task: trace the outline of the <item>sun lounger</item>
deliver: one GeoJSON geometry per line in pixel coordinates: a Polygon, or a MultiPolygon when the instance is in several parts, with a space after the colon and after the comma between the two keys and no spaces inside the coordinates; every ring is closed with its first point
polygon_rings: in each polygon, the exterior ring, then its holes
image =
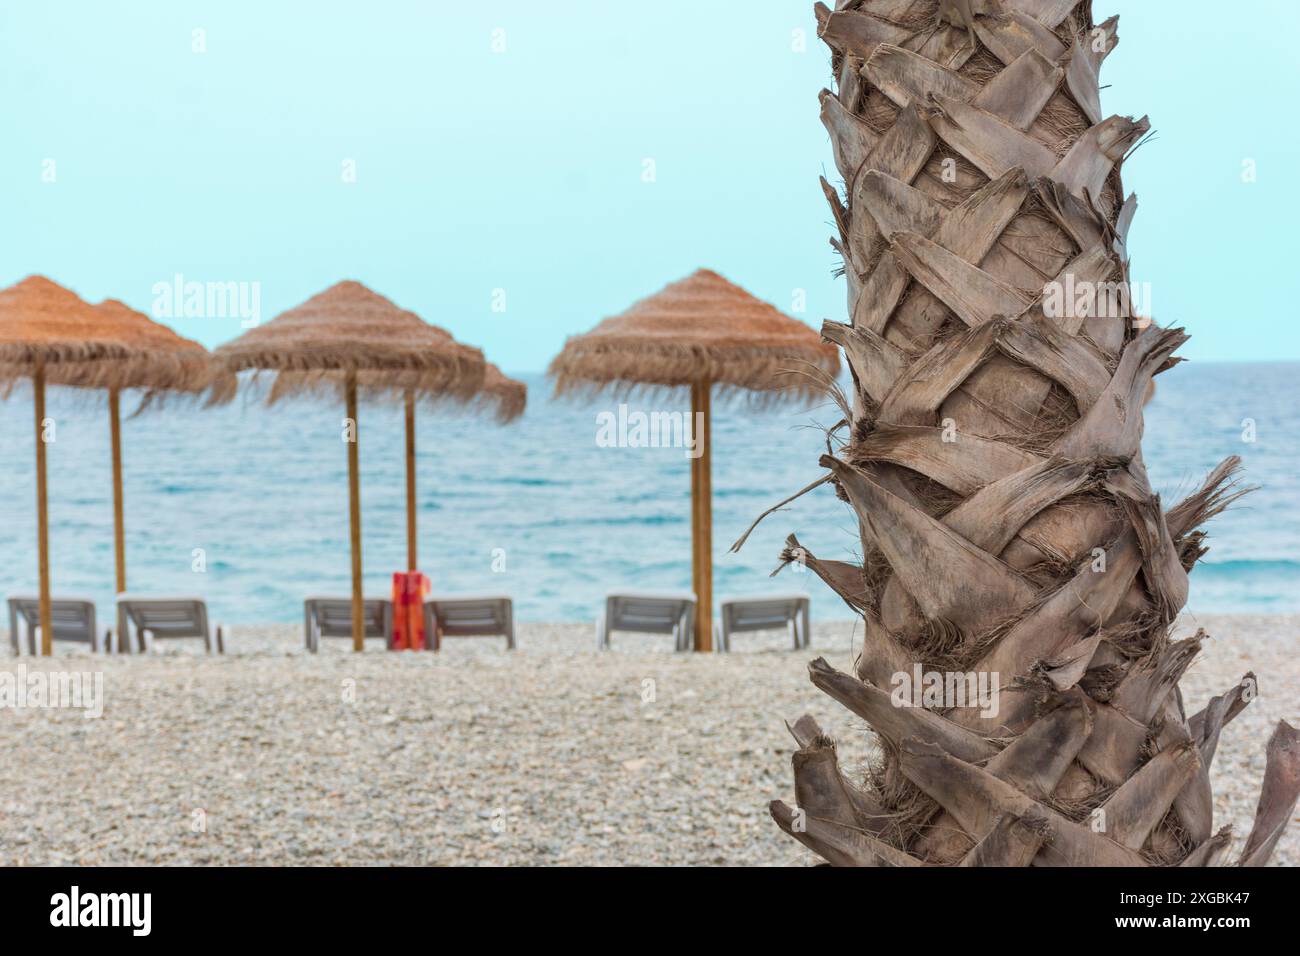
{"type": "Polygon", "coordinates": [[[604,611],[597,618],[597,644],[599,649],[609,649],[611,632],[618,630],[642,633],[673,634],[675,649],[679,651],[691,649],[693,644],[692,620],[695,611],[696,595],[690,592],[621,591],[607,595],[604,611]]]}
{"type": "MultiPolygon", "coordinates": [[[[319,652],[319,638],[352,638],[352,603],[350,597],[324,596],[314,596],[304,600],[304,636],[306,649],[313,653],[319,652]]],[[[387,599],[365,598],[363,602],[364,638],[382,638],[386,648],[392,631],[392,601],[387,599]]]]}
{"type": "Polygon", "coordinates": [[[723,598],[720,602],[720,616],[716,642],[718,651],[729,652],[731,634],[741,632],[788,628],[795,650],[808,647],[810,639],[809,620],[810,601],[807,594],[792,593],[782,594],[723,598]]]}
{"type": "Polygon", "coordinates": [[[205,600],[193,597],[136,595],[127,593],[117,596],[118,649],[129,652],[131,645],[131,629],[134,628],[136,651],[144,652],[151,643],[161,640],[201,638],[208,652],[224,653],[224,634],[221,626],[210,627],[205,600]]]}
{"type": "MultiPolygon", "coordinates": [[[[108,648],[111,631],[106,632],[102,641],[96,627],[96,610],[93,600],[77,597],[60,597],[51,599],[52,640],[89,644],[92,652],[108,648]]],[[[27,654],[37,654],[37,636],[40,624],[38,596],[20,595],[8,598],[10,641],[15,656],[20,653],[20,624],[25,628],[27,654]]]]}
{"type": "Polygon", "coordinates": [[[439,595],[425,598],[424,615],[426,634],[426,650],[438,650],[442,637],[505,636],[508,650],[515,649],[513,606],[511,597],[496,595],[439,595]]]}

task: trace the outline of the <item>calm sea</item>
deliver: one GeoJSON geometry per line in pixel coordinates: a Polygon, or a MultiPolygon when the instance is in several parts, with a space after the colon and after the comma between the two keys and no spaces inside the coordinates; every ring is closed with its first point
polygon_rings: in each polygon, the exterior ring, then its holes
{"type": "MultiPolygon", "coordinates": [[[[684,588],[690,584],[689,463],[681,449],[598,447],[597,414],[617,406],[554,401],[542,376],[526,376],[532,392],[526,417],[505,428],[455,412],[421,411],[418,440],[421,565],[439,591],[508,592],[523,620],[590,620],[605,591],[615,587],[684,588]]],[[[305,594],[349,590],[346,460],[340,408],[324,402],[290,403],[271,409],[241,401],[224,409],[169,408],[124,422],[129,584],[131,590],[204,595],[217,619],[229,623],[297,621],[305,594]]],[[[1211,524],[1210,552],[1193,573],[1190,607],[1195,611],[1276,613],[1300,610],[1300,364],[1187,364],[1160,375],[1158,395],[1147,409],[1146,459],[1152,480],[1169,505],[1225,455],[1240,454],[1257,492],[1211,524]]],[[[767,578],[790,531],[820,557],[850,557],[857,541],[853,516],[826,487],[767,519],[738,556],[727,547],[760,512],[814,479],[832,409],[766,412],[724,407],[714,409],[715,593],[758,593],[772,588],[810,590],[818,617],[850,617],[844,606],[809,573],[767,578]]],[[[48,404],[58,430],[49,451],[52,570],[55,593],[92,595],[108,615],[114,588],[108,424],[105,407],[54,389],[48,404]]],[[[403,432],[400,408],[362,406],[360,426],[366,590],[383,595],[405,560],[403,432]]],[[[34,463],[30,391],[18,390],[0,409],[0,593],[35,591],[34,463]]],[[[632,402],[631,410],[666,409],[662,402],[632,402]]]]}

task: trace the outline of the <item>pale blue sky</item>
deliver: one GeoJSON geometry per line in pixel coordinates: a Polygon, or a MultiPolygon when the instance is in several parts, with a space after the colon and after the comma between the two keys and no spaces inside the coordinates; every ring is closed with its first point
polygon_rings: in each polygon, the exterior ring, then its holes
{"type": "MultiPolygon", "coordinates": [[[[815,98],[829,75],[807,0],[765,0],[747,5],[509,0],[489,3],[90,2],[48,2],[0,7],[0,223],[0,285],[40,271],[93,300],[112,295],[148,311],[154,284],[181,272],[190,280],[260,282],[264,319],[343,278],[359,279],[475,345],[508,370],[541,370],[565,338],[698,266],[710,266],[787,310],[795,289],[807,289],[807,322],[843,317],[843,295],[817,175],[833,169],[815,98]],[[206,30],[207,53],[191,52],[193,29],[206,30]],[[345,159],[356,160],[357,183],[341,181],[345,159]],[[810,36],[806,53],[791,49],[798,27],[810,36]],[[506,312],[492,312],[493,290],[505,289],[506,312]],[[41,181],[46,159],[55,160],[56,182],[41,181]],[[644,160],[655,162],[656,182],[643,182],[644,160]],[[495,29],[504,30],[505,51],[493,52],[495,29]]],[[[1290,46],[1300,31],[1300,3],[1245,0],[1228,15],[1207,0],[1099,0],[1097,19],[1119,12],[1121,43],[1104,70],[1106,111],[1149,114],[1157,133],[1125,170],[1141,204],[1131,240],[1135,279],[1150,282],[1157,321],[1188,326],[1194,337],[1182,354],[1198,360],[1300,359],[1289,224],[1300,220],[1295,175],[1300,159],[1292,113],[1300,98],[1300,73],[1290,46]],[[1243,159],[1256,161],[1257,182],[1242,183],[1243,159]]],[[[237,319],[174,321],[179,330],[212,346],[239,334],[237,319]]]]}

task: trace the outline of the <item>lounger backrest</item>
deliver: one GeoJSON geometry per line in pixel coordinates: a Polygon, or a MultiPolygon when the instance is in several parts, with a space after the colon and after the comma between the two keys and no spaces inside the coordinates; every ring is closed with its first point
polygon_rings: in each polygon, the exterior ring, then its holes
{"type": "Polygon", "coordinates": [[[431,601],[426,604],[426,617],[430,624],[435,618],[444,635],[496,635],[505,634],[508,628],[509,598],[484,598],[480,599],[458,599],[443,601],[431,601]]]}
{"type": "Polygon", "coordinates": [[[801,601],[797,599],[752,600],[747,599],[742,602],[724,605],[723,611],[726,616],[729,629],[735,631],[762,630],[784,626],[798,612],[801,601]]]}
{"type": "MultiPolygon", "coordinates": [[[[96,620],[94,605],[91,601],[61,599],[51,601],[51,615],[53,636],[54,640],[94,643],[96,620]]],[[[29,629],[39,627],[39,599],[23,598],[10,599],[10,603],[23,618],[29,629]]]]}
{"type": "Polygon", "coordinates": [[[183,599],[143,600],[132,599],[121,603],[137,631],[148,631],[156,641],[172,638],[208,637],[209,633],[206,603],[200,600],[183,599]]]}
{"type": "MultiPolygon", "coordinates": [[[[321,637],[350,637],[352,633],[352,613],[350,600],[314,599],[307,602],[314,608],[316,626],[321,637]]],[[[363,601],[363,617],[366,637],[377,637],[388,638],[388,617],[387,612],[388,602],[376,599],[363,601]]]]}
{"type": "Polygon", "coordinates": [[[610,630],[626,630],[649,633],[671,633],[679,625],[687,602],[673,599],[626,596],[613,596],[607,599],[607,619],[610,630]]]}

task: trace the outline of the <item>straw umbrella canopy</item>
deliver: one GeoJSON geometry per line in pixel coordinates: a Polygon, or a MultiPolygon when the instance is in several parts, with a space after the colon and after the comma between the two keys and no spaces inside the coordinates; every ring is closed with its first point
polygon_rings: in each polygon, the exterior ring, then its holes
{"type": "Polygon", "coordinates": [[[250,370],[275,373],[267,403],[298,395],[342,392],[350,429],[348,448],[352,589],[353,650],[362,651],[364,642],[357,413],[358,393],[370,400],[404,402],[406,408],[407,454],[408,561],[411,571],[416,566],[414,409],[417,400],[468,402],[482,398],[489,368],[480,350],[456,342],[452,336],[355,281],[343,281],[216,350],[217,359],[231,372],[250,370]]]}
{"type": "Polygon", "coordinates": [[[488,363],[486,370],[482,394],[483,404],[494,410],[496,419],[503,424],[509,422],[522,415],[526,407],[527,395],[527,386],[522,382],[504,375],[496,365],[488,363]]]}
{"type": "Polygon", "coordinates": [[[823,394],[839,372],[838,352],[809,327],[755,297],[711,270],[702,269],[603,321],[588,333],[570,338],[549,367],[558,394],[634,391],[639,388],[689,387],[700,452],[692,461],[693,584],[696,595],[695,649],[712,649],[712,557],[710,435],[712,393],[750,393],[758,406],[786,401],[810,401],[823,394]]]}
{"type": "Polygon", "coordinates": [[[123,389],[143,389],[146,393],[141,409],[161,393],[172,391],[201,393],[214,383],[214,371],[206,349],[113,299],[92,307],[76,294],[44,277],[34,275],[0,292],[0,388],[7,394],[18,379],[32,378],[34,392],[37,471],[38,560],[42,654],[50,653],[51,643],[45,439],[45,386],[49,384],[108,391],[113,466],[116,587],[119,594],[126,589],[120,418],[120,394],[123,389]]]}

